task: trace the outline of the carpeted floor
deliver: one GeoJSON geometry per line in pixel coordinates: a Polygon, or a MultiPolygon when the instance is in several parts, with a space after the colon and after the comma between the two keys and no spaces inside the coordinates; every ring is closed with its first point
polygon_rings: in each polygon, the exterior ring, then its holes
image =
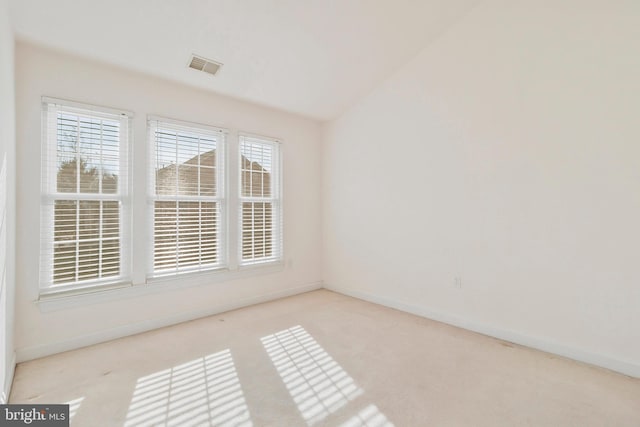
{"type": "Polygon", "coordinates": [[[322,290],[242,309],[21,364],[15,374],[10,403],[70,403],[73,426],[306,426],[617,426],[640,426],[640,380],[515,345],[352,298],[322,290]]]}

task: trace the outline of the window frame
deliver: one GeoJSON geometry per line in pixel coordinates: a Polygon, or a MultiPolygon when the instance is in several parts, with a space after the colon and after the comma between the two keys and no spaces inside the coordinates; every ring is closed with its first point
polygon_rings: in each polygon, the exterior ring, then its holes
{"type": "Polygon", "coordinates": [[[229,264],[228,223],[228,208],[229,204],[228,189],[228,163],[226,158],[228,150],[228,130],[224,128],[203,124],[179,120],[159,116],[147,115],[147,139],[148,163],[147,167],[148,221],[149,225],[147,250],[148,254],[145,284],[151,281],[169,279],[196,274],[205,274],[227,269],[229,264]],[[199,266],[161,270],[155,270],[155,202],[160,200],[165,201],[187,202],[198,201],[212,201],[219,204],[219,222],[217,239],[219,262],[214,265],[203,268],[199,266]],[[216,137],[216,184],[217,194],[213,196],[198,196],[192,195],[180,196],[179,194],[159,196],[156,192],[156,161],[157,143],[154,129],[158,129],[160,122],[168,129],[175,131],[183,131],[216,137]]]}
{"type": "MultiPolygon", "coordinates": [[[[124,110],[49,97],[41,97],[42,123],[41,152],[40,172],[41,176],[39,273],[38,288],[39,296],[60,295],[89,292],[126,286],[131,283],[131,172],[130,165],[133,122],[134,113],[124,110]],[[118,201],[118,206],[119,275],[103,278],[80,280],[58,284],[54,284],[55,228],[55,205],[57,200],[78,201],[118,201]],[[105,119],[119,122],[118,157],[118,181],[116,193],[82,193],[78,187],[75,192],[59,192],[57,186],[57,167],[52,166],[58,162],[58,140],[59,112],[94,119],[105,119]]],[[[103,225],[101,212],[99,229],[103,225]]],[[[78,244],[82,239],[75,237],[78,244]]],[[[76,257],[80,254],[76,248],[76,257]]]]}
{"type": "Polygon", "coordinates": [[[237,203],[235,215],[237,219],[237,229],[238,236],[236,240],[237,247],[236,249],[237,263],[240,269],[255,268],[283,263],[284,257],[284,231],[282,194],[283,190],[283,178],[282,141],[277,139],[251,133],[241,132],[238,134],[236,150],[238,158],[236,163],[237,171],[237,203]],[[274,254],[270,257],[255,258],[249,261],[243,261],[243,206],[244,202],[257,203],[272,203],[272,221],[273,225],[272,238],[272,250],[274,254]],[[243,172],[242,163],[242,145],[246,140],[252,143],[266,145],[272,148],[272,171],[270,179],[271,187],[271,197],[242,196],[243,186],[242,176],[243,172]]]}

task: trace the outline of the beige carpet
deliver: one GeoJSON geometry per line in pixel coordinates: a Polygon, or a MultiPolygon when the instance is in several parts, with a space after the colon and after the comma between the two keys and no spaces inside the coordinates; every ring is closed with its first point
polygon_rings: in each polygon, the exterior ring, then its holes
{"type": "Polygon", "coordinates": [[[640,381],[592,367],[323,290],[268,303],[21,364],[17,368],[11,399],[11,403],[70,403],[74,426],[218,426],[552,426],[640,426],[640,381]]]}

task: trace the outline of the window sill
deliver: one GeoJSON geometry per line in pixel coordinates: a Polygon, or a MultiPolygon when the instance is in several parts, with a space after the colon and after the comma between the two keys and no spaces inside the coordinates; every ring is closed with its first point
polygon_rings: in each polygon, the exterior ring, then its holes
{"type": "Polygon", "coordinates": [[[91,288],[43,293],[35,302],[41,312],[50,312],[81,307],[88,305],[132,298],[152,294],[208,285],[247,278],[260,275],[277,273],[284,270],[284,261],[276,261],[258,265],[244,266],[235,270],[221,269],[203,272],[194,272],[182,274],[156,277],[150,277],[143,283],[138,284],[128,283],[120,283],[91,288]]]}

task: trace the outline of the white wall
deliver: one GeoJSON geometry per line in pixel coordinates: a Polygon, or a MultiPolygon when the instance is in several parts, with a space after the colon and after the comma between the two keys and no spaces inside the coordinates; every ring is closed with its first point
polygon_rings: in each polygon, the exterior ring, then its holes
{"type": "Polygon", "coordinates": [[[485,1],[340,118],[325,126],[323,148],[323,276],[327,287],[497,336],[640,376],[640,84],[640,2],[603,0],[521,1],[485,1]],[[461,289],[453,285],[456,275],[462,278],[461,289]]]}
{"type": "Polygon", "coordinates": [[[13,305],[15,284],[15,263],[14,259],[15,249],[15,103],[14,86],[14,39],[6,0],[0,0],[0,388],[0,404],[7,401],[15,364],[13,338],[14,309],[13,305]]]}
{"type": "Polygon", "coordinates": [[[320,124],[310,120],[157,79],[19,42],[16,49],[17,167],[17,210],[18,214],[17,249],[17,322],[16,345],[20,361],[243,305],[321,286],[320,259],[320,124]],[[195,279],[178,280],[173,284],[199,281],[202,285],[171,290],[160,290],[144,295],[127,292],[111,291],[110,301],[101,302],[85,299],[77,306],[47,311],[37,304],[38,272],[40,173],[39,169],[41,104],[41,96],[49,96],[129,110],[134,112],[134,254],[134,264],[143,262],[147,218],[146,207],[146,115],[150,114],[224,127],[231,130],[229,138],[234,138],[237,130],[277,137],[283,139],[285,266],[281,271],[261,274],[234,280],[219,281],[219,276],[206,276],[195,279]]]}

